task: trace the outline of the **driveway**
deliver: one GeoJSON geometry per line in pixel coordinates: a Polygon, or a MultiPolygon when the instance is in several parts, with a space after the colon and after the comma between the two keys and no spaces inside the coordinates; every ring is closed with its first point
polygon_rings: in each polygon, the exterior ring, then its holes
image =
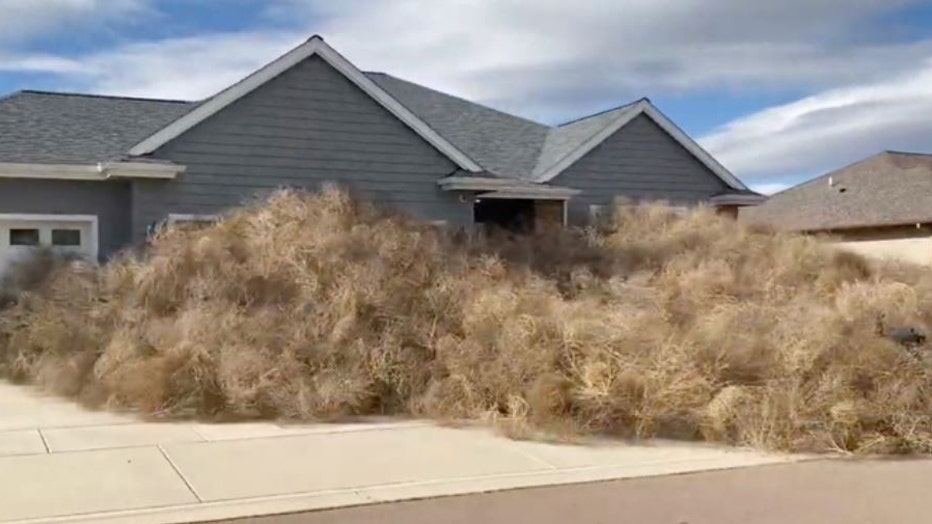
{"type": "Polygon", "coordinates": [[[152,423],[130,415],[86,411],[69,402],[45,396],[31,389],[0,382],[0,522],[55,522],[134,523],[195,522],[521,488],[661,475],[792,462],[806,458],[703,445],[663,442],[640,444],[595,440],[582,445],[558,445],[507,440],[484,429],[452,429],[427,422],[371,419],[348,424],[286,425],[276,423],[216,424],[192,422],[152,423]]]}
{"type": "Polygon", "coordinates": [[[471,524],[477,522],[485,524],[606,524],[620,522],[651,524],[872,524],[920,523],[932,521],[932,498],[928,492],[932,482],[932,462],[925,460],[909,461],[827,461],[626,480],[592,484],[543,488],[371,506],[273,518],[244,519],[234,524],[471,524]]]}

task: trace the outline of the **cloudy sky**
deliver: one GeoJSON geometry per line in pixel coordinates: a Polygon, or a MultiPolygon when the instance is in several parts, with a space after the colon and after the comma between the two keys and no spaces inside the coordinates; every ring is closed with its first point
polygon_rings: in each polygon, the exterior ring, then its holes
{"type": "Polygon", "coordinates": [[[556,0],[111,0],[0,0],[0,93],[27,88],[170,98],[197,99],[214,93],[317,32],[362,69],[384,71],[546,123],[557,123],[647,96],[739,176],[766,193],[886,149],[932,152],[932,0],[556,0]]]}

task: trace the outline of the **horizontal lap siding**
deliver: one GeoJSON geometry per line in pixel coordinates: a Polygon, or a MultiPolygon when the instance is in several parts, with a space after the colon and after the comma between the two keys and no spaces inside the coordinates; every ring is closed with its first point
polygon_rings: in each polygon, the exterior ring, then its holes
{"type": "Polygon", "coordinates": [[[611,205],[616,197],[625,197],[635,200],[666,200],[679,205],[699,203],[728,188],[720,179],[648,117],[641,114],[554,179],[553,183],[579,189],[583,193],[570,201],[569,216],[571,221],[579,223],[589,218],[589,205],[611,205]]]}
{"type": "Polygon", "coordinates": [[[134,181],[134,238],[140,241],[147,225],[172,213],[192,214],[215,213],[251,201],[284,186],[316,190],[325,182],[336,182],[377,203],[394,206],[428,220],[444,220],[452,224],[469,224],[472,214],[471,205],[439,190],[435,182],[457,169],[451,161],[321,59],[312,57],[221,111],[157,151],[154,156],[188,166],[186,172],[173,181],[134,181]]]}
{"type": "Polygon", "coordinates": [[[99,255],[103,259],[130,243],[130,190],[128,182],[108,181],[104,182],[25,179],[0,179],[0,214],[45,214],[94,215],[98,217],[99,232],[99,255]]]}

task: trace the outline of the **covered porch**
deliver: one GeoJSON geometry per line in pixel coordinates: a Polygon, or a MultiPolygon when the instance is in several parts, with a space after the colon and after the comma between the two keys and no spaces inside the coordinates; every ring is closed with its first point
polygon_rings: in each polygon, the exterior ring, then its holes
{"type": "Polygon", "coordinates": [[[571,188],[526,182],[520,180],[479,177],[448,177],[438,182],[442,190],[470,193],[473,199],[473,223],[482,226],[490,226],[521,233],[530,233],[554,227],[562,227],[567,225],[568,214],[567,201],[581,192],[571,188]]]}

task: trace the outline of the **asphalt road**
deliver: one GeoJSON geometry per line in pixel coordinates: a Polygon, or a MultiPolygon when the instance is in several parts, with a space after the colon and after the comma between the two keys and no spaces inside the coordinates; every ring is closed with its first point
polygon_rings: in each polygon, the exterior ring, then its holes
{"type": "Polygon", "coordinates": [[[541,488],[368,506],[284,516],[237,520],[235,524],[461,524],[564,524],[630,523],[643,524],[814,524],[919,523],[932,522],[932,459],[871,461],[835,460],[683,475],[570,486],[541,488]]]}

